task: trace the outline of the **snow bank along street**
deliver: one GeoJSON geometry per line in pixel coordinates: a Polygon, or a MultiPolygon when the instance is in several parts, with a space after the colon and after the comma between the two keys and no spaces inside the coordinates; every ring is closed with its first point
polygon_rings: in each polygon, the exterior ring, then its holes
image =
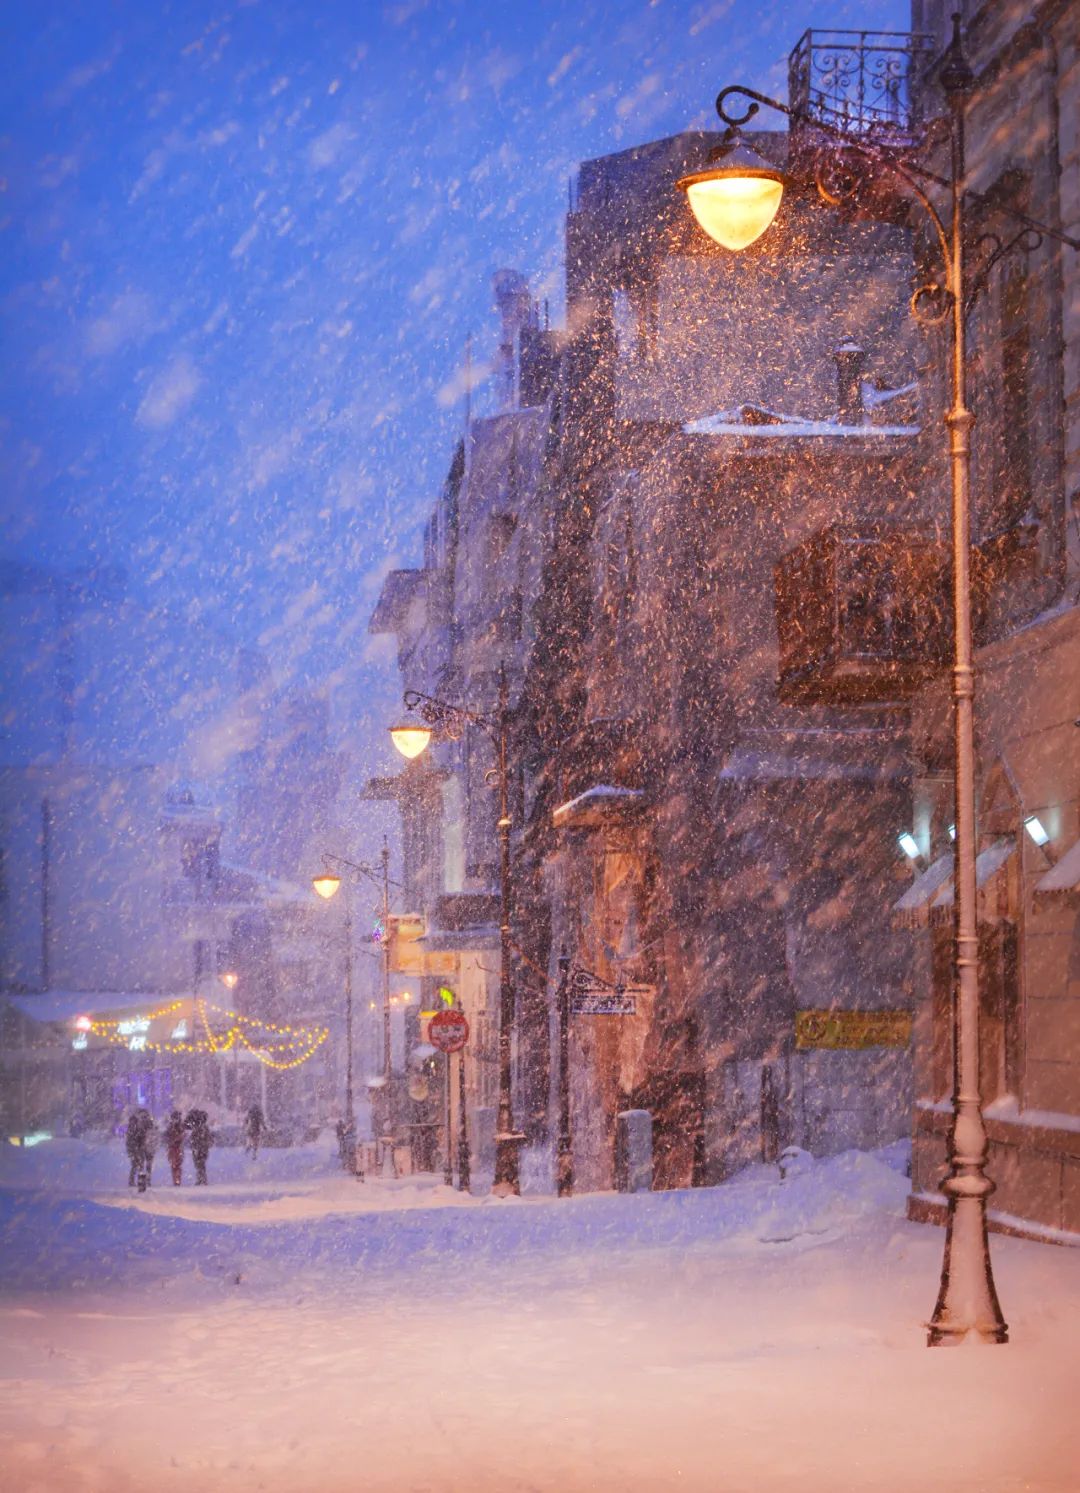
{"type": "Polygon", "coordinates": [[[956,1493],[1072,1493],[1080,1450],[1074,1403],[1080,1372],[1080,1252],[997,1238],[995,1265],[1014,1340],[1007,1348],[928,1353],[922,1343],[940,1266],[941,1232],[904,1221],[903,1153],[844,1154],[782,1184],[763,1166],[724,1188],[575,1198],[465,1199],[429,1180],[358,1183],[339,1174],[330,1144],[246,1159],[218,1151],[208,1190],[156,1188],[144,1198],[126,1189],[122,1147],[59,1140],[27,1151],[4,1147],[0,1180],[0,1311],[3,1323],[2,1484],[28,1493],[142,1493],[153,1490],[289,1493],[634,1490],[952,1490],[956,1493]]]}

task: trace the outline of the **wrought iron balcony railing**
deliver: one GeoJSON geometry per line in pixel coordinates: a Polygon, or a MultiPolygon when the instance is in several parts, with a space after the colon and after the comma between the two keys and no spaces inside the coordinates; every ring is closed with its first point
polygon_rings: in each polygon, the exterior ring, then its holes
{"type": "Polygon", "coordinates": [[[899,146],[917,144],[922,129],[919,80],[932,55],[933,37],[919,33],[830,30],[806,30],[789,56],[789,102],[796,115],[796,127],[815,120],[861,137],[870,137],[899,146]]]}

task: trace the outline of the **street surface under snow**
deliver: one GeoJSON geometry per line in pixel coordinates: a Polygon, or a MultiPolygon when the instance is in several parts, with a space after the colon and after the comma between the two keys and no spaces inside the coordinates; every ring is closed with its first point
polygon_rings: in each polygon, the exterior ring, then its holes
{"type": "Polygon", "coordinates": [[[505,1493],[687,1490],[822,1493],[920,1488],[958,1493],[1076,1493],[1080,1463],[1080,1251],[995,1238],[997,1286],[1014,1340],[1005,1348],[927,1351],[922,1324],[934,1305],[943,1233],[904,1221],[903,1155],[844,1154],[782,1184],[764,1167],[721,1189],[568,1199],[466,1199],[430,1179],[357,1182],[337,1172],[329,1144],[263,1154],[254,1164],[235,1152],[212,1152],[209,1189],[157,1187],[144,1198],[127,1190],[123,1146],[57,1140],[26,1151],[4,1146],[0,1163],[0,1335],[2,1358],[0,1484],[19,1493],[256,1493],[505,1493]]]}

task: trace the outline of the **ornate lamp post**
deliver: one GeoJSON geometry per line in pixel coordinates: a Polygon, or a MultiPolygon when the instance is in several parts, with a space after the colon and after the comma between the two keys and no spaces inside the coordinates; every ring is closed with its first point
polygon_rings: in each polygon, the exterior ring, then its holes
{"type": "Polygon", "coordinates": [[[513,1129],[511,1044],[515,1017],[515,997],[510,968],[510,832],[508,754],[509,703],[505,665],[500,666],[497,710],[485,713],[410,690],[403,696],[406,710],[417,714],[389,728],[396,748],[409,759],[419,756],[431,741],[434,727],[439,727],[444,736],[454,740],[469,724],[480,728],[494,741],[497,767],[487,776],[498,791],[498,827],[500,854],[500,1014],[499,1037],[499,1097],[496,1138],[495,1186],[498,1191],[519,1193],[519,1147],[526,1137],[513,1129]]]}
{"type": "Polygon", "coordinates": [[[938,75],[949,108],[950,170],[946,178],[899,158],[887,145],[832,125],[802,108],[792,108],[745,87],[727,87],[717,96],[716,109],[729,131],[708,168],[680,180],[699,224],[717,241],[737,251],[761,235],[773,221],[790,178],[743,145],[738,130],[765,105],[843,144],[845,180],[827,180],[820,167],[815,181],[822,198],[834,205],[857,189],[857,169],[885,170],[900,180],[926,210],[944,261],[944,282],[919,286],[911,300],[913,314],[926,324],[951,323],[950,407],[945,416],[951,472],[954,630],[952,679],[955,807],[954,876],[955,889],[953,1039],[954,1069],[953,1116],[949,1141],[949,1176],[942,1185],[949,1207],[940,1290],[928,1333],[928,1345],[955,1344],[967,1340],[1006,1343],[1007,1331],[993,1281],[986,1218],[987,1199],[995,1186],[984,1171],[988,1148],[979,1087],[979,1017],[973,711],[974,682],[969,561],[970,531],[970,432],[975,418],[966,403],[965,315],[996,262],[1012,250],[1032,251],[1048,236],[1079,250],[1080,242],[1018,212],[1009,212],[1019,229],[1008,242],[989,234],[980,241],[988,252],[970,279],[965,272],[965,114],[975,79],[963,51],[959,14],[953,15],[953,36],[938,75]],[[928,192],[935,187],[946,189],[949,208],[940,212],[928,192]],[[735,96],[748,101],[742,113],[732,113],[727,102],[735,96]]]}

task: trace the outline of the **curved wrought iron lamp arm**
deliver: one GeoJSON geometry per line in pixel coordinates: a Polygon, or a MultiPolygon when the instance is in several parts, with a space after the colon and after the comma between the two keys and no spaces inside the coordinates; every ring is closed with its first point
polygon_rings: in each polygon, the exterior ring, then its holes
{"type": "Polygon", "coordinates": [[[729,85],[720,91],[715,102],[716,112],[723,123],[730,127],[739,128],[749,122],[759,111],[762,104],[795,120],[801,118],[801,113],[770,97],[742,85],[729,85]],[[727,99],[737,96],[749,100],[744,113],[737,115],[730,113],[727,107],[727,99]]]}
{"type": "MultiPolygon", "coordinates": [[[[322,856],[325,862],[346,868],[351,871],[367,878],[381,888],[383,883],[383,875],[381,870],[366,863],[359,863],[353,862],[342,856],[332,852],[323,851],[322,856]]],[[[402,889],[402,883],[388,877],[386,884],[402,889]]]]}
{"type": "Polygon", "coordinates": [[[997,233],[986,233],[979,238],[975,249],[987,249],[986,256],[976,270],[965,297],[965,310],[969,310],[977,298],[986,288],[991,272],[998,263],[1012,252],[1029,253],[1039,249],[1045,237],[1041,229],[1032,226],[1023,228],[1010,239],[1004,240],[997,233]]]}
{"type": "MultiPolygon", "coordinates": [[[[944,223],[934,203],[911,171],[890,152],[863,141],[839,128],[750,88],[740,85],[729,85],[718,94],[715,107],[719,118],[730,128],[739,128],[755,116],[763,105],[785,115],[794,123],[805,123],[835,139],[864,160],[885,168],[901,179],[925,209],[931,221],[942,255],[947,283],[951,261],[949,239],[944,223]],[[737,97],[748,101],[742,113],[733,113],[728,101],[737,97]]],[[[943,320],[948,311],[948,298],[956,289],[946,283],[946,304],[940,312],[928,316],[920,307],[924,297],[931,297],[943,288],[936,285],[919,286],[912,298],[912,310],[919,319],[935,322],[943,320]]],[[[822,199],[836,206],[854,191],[854,182],[844,191],[828,187],[820,170],[815,177],[815,184],[822,199]]]]}
{"type": "Polygon", "coordinates": [[[437,726],[462,727],[467,724],[473,724],[493,735],[497,734],[499,726],[498,718],[492,714],[474,711],[466,706],[440,700],[417,690],[407,690],[404,695],[405,710],[415,710],[428,725],[437,726]]]}
{"type": "MultiPolygon", "coordinates": [[[[924,168],[901,162],[891,150],[858,138],[845,130],[741,84],[724,87],[716,98],[716,111],[721,121],[732,130],[747,124],[764,106],[787,116],[793,123],[807,125],[837,141],[865,161],[888,170],[905,185],[926,210],[939,245],[945,270],[945,285],[931,283],[918,287],[910,300],[913,313],[922,323],[938,324],[947,317],[952,296],[961,294],[961,288],[950,284],[952,257],[949,235],[941,215],[920,180],[948,189],[950,180],[924,168]],[[728,100],[737,98],[747,101],[741,112],[733,110],[728,100]],[[941,303],[933,311],[928,306],[936,299],[941,303]]],[[[986,286],[993,267],[1010,252],[1033,252],[1047,237],[1080,251],[1080,240],[1007,206],[999,206],[997,210],[1021,225],[1019,232],[1005,242],[997,235],[985,235],[980,242],[993,244],[993,249],[963,293],[965,311],[969,309],[986,286]]],[[[831,190],[819,171],[814,182],[821,197],[835,206],[854,190],[854,183],[845,191],[831,190]]],[[[975,204],[984,201],[979,194],[965,193],[975,204]]]]}

